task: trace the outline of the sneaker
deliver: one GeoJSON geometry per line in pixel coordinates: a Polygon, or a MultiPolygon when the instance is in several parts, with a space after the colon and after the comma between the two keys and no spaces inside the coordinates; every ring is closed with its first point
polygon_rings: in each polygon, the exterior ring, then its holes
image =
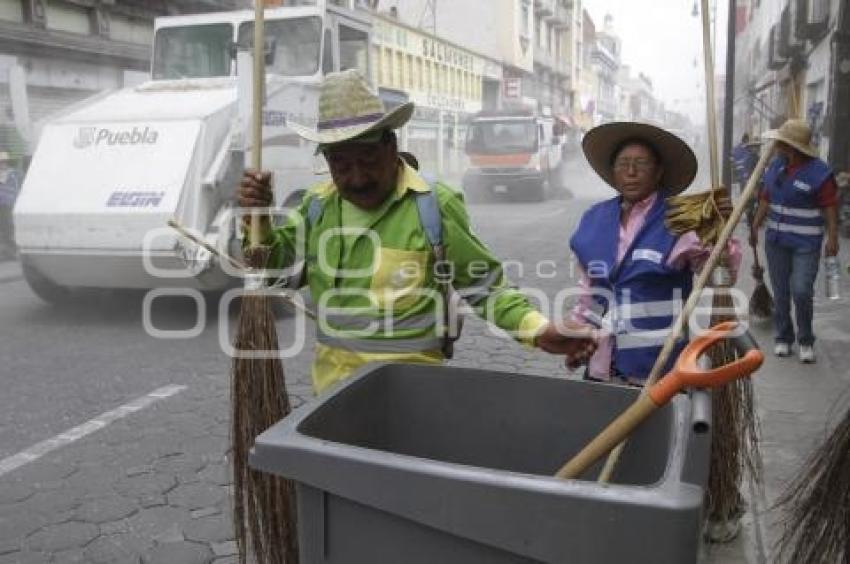
{"type": "MultiPolygon", "coordinates": [[[[775,355],[779,357],[787,357],[791,355],[790,345],[782,342],[778,342],[775,346],[774,351],[775,355]]],[[[801,354],[802,356],[802,349],[801,354]]]]}
{"type": "Polygon", "coordinates": [[[799,358],[801,362],[808,364],[815,363],[815,354],[812,345],[801,345],[799,348],[799,358]]]}

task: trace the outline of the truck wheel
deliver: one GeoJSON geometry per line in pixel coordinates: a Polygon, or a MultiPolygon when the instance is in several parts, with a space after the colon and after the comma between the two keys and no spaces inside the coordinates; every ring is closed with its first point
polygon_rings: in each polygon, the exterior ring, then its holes
{"type": "Polygon", "coordinates": [[[33,267],[26,262],[22,260],[22,270],[26,281],[30,288],[39,298],[48,303],[59,305],[66,302],[71,293],[69,288],[54,283],[33,267]]]}
{"type": "Polygon", "coordinates": [[[468,181],[463,183],[463,187],[464,199],[466,203],[482,203],[487,201],[487,195],[485,187],[479,183],[468,181]]]}
{"type": "Polygon", "coordinates": [[[546,180],[540,179],[542,180],[536,180],[530,183],[527,190],[527,197],[528,201],[537,202],[541,202],[545,200],[546,184],[546,180]]]}

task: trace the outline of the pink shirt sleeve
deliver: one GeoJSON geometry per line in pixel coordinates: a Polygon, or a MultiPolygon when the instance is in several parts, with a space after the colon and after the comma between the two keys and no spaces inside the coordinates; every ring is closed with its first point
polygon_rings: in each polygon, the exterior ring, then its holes
{"type": "MultiPolygon", "coordinates": [[[[702,245],[695,231],[689,231],[679,237],[668,259],[668,265],[678,270],[689,269],[694,272],[699,272],[711,253],[711,247],[702,245]]],[[[734,281],[742,260],[742,252],[740,243],[736,238],[731,238],[726,246],[730,261],[730,269],[734,281]]]]}

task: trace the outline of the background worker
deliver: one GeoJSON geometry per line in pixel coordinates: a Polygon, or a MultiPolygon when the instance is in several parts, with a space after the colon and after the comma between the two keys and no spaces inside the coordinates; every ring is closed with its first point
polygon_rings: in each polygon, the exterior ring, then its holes
{"type": "Polygon", "coordinates": [[[760,228],[766,219],[765,251],[774,299],[775,354],[780,357],[790,356],[795,339],[795,330],[790,311],[793,299],[796,321],[796,341],[799,345],[799,360],[805,363],[815,363],[813,323],[813,307],[814,285],[818,271],[822,247],[824,256],[833,257],[838,254],[838,192],[832,169],[818,157],[818,149],[811,144],[811,129],[805,120],[793,119],[785,122],[779,129],[768,132],[763,137],[777,140],[776,155],[765,172],[757,211],[751,228],[750,241],[753,246],[758,245],[760,228]]]}
{"type": "Polygon", "coordinates": [[[744,133],[741,138],[741,142],[733,148],[731,156],[735,180],[738,184],[740,189],[743,189],[750,177],[758,161],[757,143],[752,143],[749,133],[744,133]]]}
{"type": "MultiPolygon", "coordinates": [[[[551,353],[586,358],[595,348],[591,331],[568,321],[561,329],[541,315],[519,291],[508,285],[501,264],[471,230],[461,194],[441,183],[428,184],[412,167],[400,159],[394,130],[406,124],[413,112],[413,104],[407,103],[387,113],[358,71],[328,74],[321,86],[317,129],[290,125],[303,138],[317,143],[329,166],[332,179],[313,188],[283,228],[271,229],[266,221],[265,242],[273,247],[269,268],[280,268],[294,261],[299,224],[306,231],[306,283],[319,310],[318,340],[312,374],[316,393],[342,379],[367,362],[382,361],[437,363],[445,358],[444,318],[439,297],[445,286],[435,271],[436,261],[451,272],[451,284],[481,316],[526,343],[551,353]],[[423,226],[422,201],[436,206],[442,229],[442,245],[434,246],[423,226]],[[437,261],[437,253],[444,254],[443,261],[437,261]]],[[[269,173],[247,171],[237,192],[242,207],[267,207],[273,204],[269,173]]]]}

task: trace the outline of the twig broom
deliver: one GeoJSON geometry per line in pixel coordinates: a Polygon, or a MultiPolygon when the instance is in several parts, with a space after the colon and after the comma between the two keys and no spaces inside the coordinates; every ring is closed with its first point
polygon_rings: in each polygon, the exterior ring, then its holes
{"type": "Polygon", "coordinates": [[[757,247],[753,246],[752,250],[754,261],[752,271],[752,275],[756,283],[755,287],[749,302],[749,311],[751,320],[758,321],[770,321],[772,317],[774,304],[773,299],[764,281],[764,268],[761,266],[757,247]]]}
{"type": "MultiPolygon", "coordinates": [[[[253,470],[248,464],[249,451],[257,436],[286,416],[291,410],[285,382],[282,362],[278,354],[278,342],[274,316],[271,310],[268,293],[264,291],[262,270],[266,264],[271,249],[261,245],[261,218],[258,211],[251,216],[249,245],[245,253],[247,263],[254,271],[246,276],[245,294],[242,299],[236,340],[231,383],[231,431],[233,482],[233,518],[240,563],[247,563],[249,550],[257,564],[298,563],[294,488],[290,482],[279,477],[253,470]]],[[[254,170],[262,170],[262,112],[265,82],[264,0],[255,0],[253,96],[251,165],[254,170]]]]}
{"type": "MultiPolygon", "coordinates": [[[[716,524],[720,528],[708,538],[713,541],[726,542],[736,536],[738,520],[743,510],[740,486],[745,468],[756,481],[761,481],[762,467],[758,444],[758,426],[751,379],[740,379],[714,390],[712,397],[712,432],[710,466],[706,499],[706,516],[710,524],[716,524]]],[[[667,226],[676,236],[695,229],[703,245],[718,245],[718,235],[725,222],[717,207],[716,196],[729,194],[727,190],[719,188],[719,176],[718,139],[714,91],[714,70],[707,0],[702,0],[703,43],[705,64],[706,102],[712,189],[706,193],[669,199],[671,211],[667,219],[667,226]]],[[[719,264],[712,277],[713,294],[710,326],[737,319],[734,304],[730,291],[731,281],[728,258],[724,248],[719,264]]],[[[713,367],[726,365],[738,356],[729,342],[720,342],[707,354],[713,367]]]]}
{"type": "Polygon", "coordinates": [[[828,438],[810,458],[799,475],[779,500],[778,505],[786,510],[786,516],[782,521],[784,531],[779,540],[779,554],[783,561],[814,563],[850,563],[850,408],[843,419],[828,438]]]}

